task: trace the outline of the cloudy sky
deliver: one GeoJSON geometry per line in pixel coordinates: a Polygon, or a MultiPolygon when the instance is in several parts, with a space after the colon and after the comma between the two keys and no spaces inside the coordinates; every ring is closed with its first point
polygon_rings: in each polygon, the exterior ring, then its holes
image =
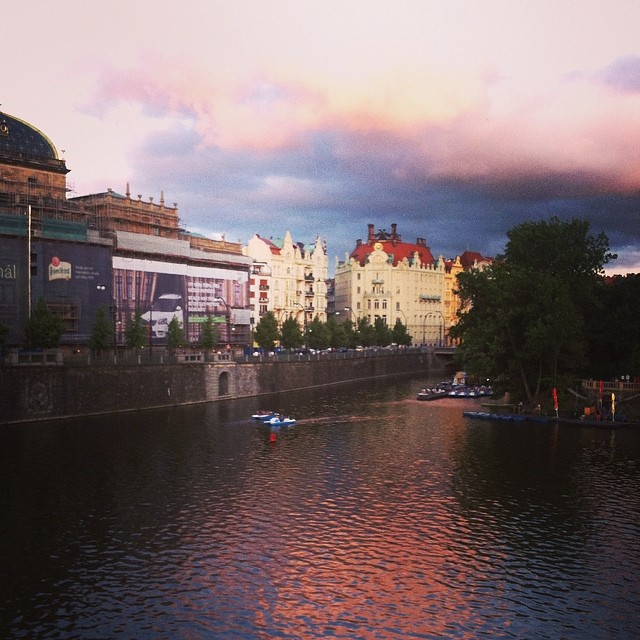
{"type": "Polygon", "coordinates": [[[318,234],[326,240],[331,264],[366,236],[368,222],[381,230],[396,222],[404,240],[425,237],[434,255],[452,257],[470,249],[491,256],[503,250],[507,230],[524,220],[587,218],[594,233],[605,232],[618,255],[615,271],[640,270],[640,2],[633,0],[202,0],[165,1],[22,0],[4,8],[0,51],[4,70],[0,91],[1,110],[33,124],[47,135],[67,161],[71,191],[78,196],[111,188],[123,194],[129,181],[132,193],[178,203],[182,223],[189,230],[245,243],[253,233],[280,238],[289,229],[296,241],[312,242],[318,234]]]}

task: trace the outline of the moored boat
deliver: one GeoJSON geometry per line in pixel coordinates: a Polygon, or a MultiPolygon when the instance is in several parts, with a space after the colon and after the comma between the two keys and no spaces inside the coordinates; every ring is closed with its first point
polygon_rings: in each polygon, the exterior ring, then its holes
{"type": "Polygon", "coordinates": [[[423,401],[429,401],[448,396],[448,390],[438,387],[435,388],[426,388],[421,390],[417,395],[417,399],[423,401]]]}

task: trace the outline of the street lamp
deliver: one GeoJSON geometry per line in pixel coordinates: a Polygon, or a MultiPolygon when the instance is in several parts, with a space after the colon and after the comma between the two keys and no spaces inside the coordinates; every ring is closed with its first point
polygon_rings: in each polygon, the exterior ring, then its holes
{"type": "Polygon", "coordinates": [[[305,308],[302,304],[298,302],[294,302],[293,304],[300,307],[302,309],[303,315],[303,322],[305,338],[305,348],[307,345],[307,317],[305,308]]]}
{"type": "Polygon", "coordinates": [[[226,333],[229,350],[231,347],[231,330],[230,326],[231,322],[230,314],[230,310],[229,306],[226,301],[222,296],[217,296],[214,300],[222,303],[225,305],[226,313],[226,333]]]}
{"type": "MultiPolygon", "coordinates": [[[[109,310],[111,315],[113,326],[113,343],[114,357],[116,352],[116,327],[117,311],[117,307],[114,299],[111,296],[111,301],[109,306],[109,310]]],[[[96,289],[101,292],[105,292],[107,288],[105,284],[100,283],[96,285],[96,289]]]]}
{"type": "Polygon", "coordinates": [[[432,316],[436,319],[439,314],[441,321],[438,325],[439,333],[439,341],[437,345],[442,346],[444,327],[444,316],[441,311],[433,311],[428,313],[425,317],[425,319],[432,316]]]}
{"type": "Polygon", "coordinates": [[[348,307],[344,307],[345,312],[346,311],[349,311],[353,318],[354,325],[357,325],[357,317],[355,313],[352,308],[348,307]]]}

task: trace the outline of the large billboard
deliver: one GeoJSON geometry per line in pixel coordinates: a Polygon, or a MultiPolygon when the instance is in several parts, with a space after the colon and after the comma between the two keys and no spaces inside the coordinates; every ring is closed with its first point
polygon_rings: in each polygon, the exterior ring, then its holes
{"type": "Polygon", "coordinates": [[[199,341],[202,323],[209,317],[220,326],[220,338],[222,342],[238,342],[238,337],[247,333],[249,325],[248,298],[248,274],[247,270],[215,268],[114,256],[113,261],[113,293],[119,316],[119,333],[124,336],[128,324],[139,309],[149,328],[149,337],[152,342],[164,343],[169,324],[173,318],[177,319],[183,328],[188,342],[193,343],[199,341]]]}
{"type": "Polygon", "coordinates": [[[51,310],[61,316],[67,329],[61,340],[63,344],[85,344],[89,340],[97,308],[102,304],[108,309],[111,304],[110,280],[111,276],[111,255],[110,248],[80,243],[32,239],[29,257],[26,238],[1,238],[0,243],[0,322],[9,328],[8,344],[22,344],[29,313],[29,290],[31,294],[31,305],[35,306],[40,298],[44,299],[51,310]]]}
{"type": "Polygon", "coordinates": [[[85,344],[89,341],[98,308],[102,306],[108,315],[113,312],[110,287],[111,267],[111,252],[109,248],[82,243],[68,243],[57,241],[43,241],[32,244],[32,299],[34,303],[42,296],[49,307],[62,318],[67,329],[61,340],[62,344],[85,344]]]}

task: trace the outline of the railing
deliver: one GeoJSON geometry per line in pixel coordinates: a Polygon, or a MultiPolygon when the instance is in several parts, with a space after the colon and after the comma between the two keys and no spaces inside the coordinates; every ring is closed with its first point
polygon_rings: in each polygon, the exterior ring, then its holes
{"type": "MultiPolygon", "coordinates": [[[[39,365],[60,365],[78,366],[107,365],[118,366],[207,363],[226,362],[247,363],[280,361],[289,362],[316,360],[366,358],[420,353],[442,355],[452,355],[455,351],[455,347],[440,347],[431,345],[408,347],[397,346],[381,347],[371,347],[342,350],[307,350],[299,352],[276,352],[247,354],[241,349],[226,351],[179,350],[173,353],[155,346],[152,353],[145,349],[120,349],[115,354],[110,350],[99,352],[85,351],[81,353],[64,353],[59,349],[29,352],[11,351],[5,356],[4,364],[10,366],[39,365]]],[[[3,363],[0,356],[0,365],[3,363]]]]}
{"type": "MultiPolygon", "coordinates": [[[[640,392],[640,382],[632,382],[613,380],[615,381],[602,381],[602,387],[603,391],[611,392],[622,391],[636,391],[640,392]]],[[[598,391],[600,387],[600,381],[598,380],[588,379],[590,380],[582,380],[581,383],[582,388],[591,390],[598,391]]]]}

